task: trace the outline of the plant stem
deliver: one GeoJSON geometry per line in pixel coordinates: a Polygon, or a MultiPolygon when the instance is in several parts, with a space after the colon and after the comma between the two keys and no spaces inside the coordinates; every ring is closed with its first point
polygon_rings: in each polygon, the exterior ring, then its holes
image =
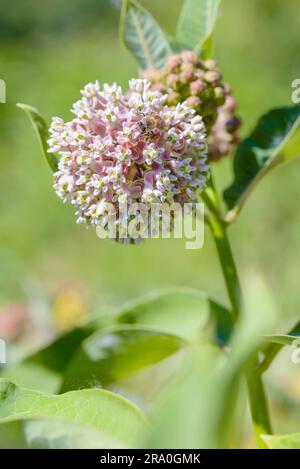
{"type": "MultiPolygon", "coordinates": [[[[266,448],[265,442],[262,440],[261,435],[270,434],[272,433],[267,401],[263,383],[261,374],[258,373],[255,366],[251,371],[247,373],[247,383],[250,408],[254,429],[256,436],[257,443],[260,448],[266,448]]],[[[256,366],[258,361],[256,358],[256,366]]]]}
{"type": "Polygon", "coordinates": [[[210,218],[210,225],[213,236],[214,237],[221,266],[232,310],[232,316],[235,321],[238,319],[241,299],[241,290],[237,271],[233,257],[231,248],[223,222],[214,214],[210,218]]]}
{"type": "MultiPolygon", "coordinates": [[[[210,204],[210,218],[209,216],[211,230],[215,241],[220,262],[225,281],[228,294],[231,305],[234,322],[239,318],[242,301],[242,297],[240,283],[237,270],[231,248],[226,229],[227,227],[221,216],[220,207],[217,198],[216,192],[213,187],[213,183],[211,182],[209,190],[204,196],[204,200],[208,198],[210,204]],[[215,193],[212,199],[210,192],[215,193]],[[215,210],[211,210],[212,204],[215,210]]],[[[257,371],[258,358],[256,356],[255,361],[255,365],[247,374],[247,383],[250,408],[253,424],[257,442],[261,449],[267,447],[261,437],[262,434],[268,434],[272,433],[267,402],[261,375],[257,371]]]]}

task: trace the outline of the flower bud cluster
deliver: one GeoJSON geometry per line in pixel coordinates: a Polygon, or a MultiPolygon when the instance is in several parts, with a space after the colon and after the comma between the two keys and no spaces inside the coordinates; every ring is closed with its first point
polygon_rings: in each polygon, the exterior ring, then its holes
{"type": "Polygon", "coordinates": [[[162,69],[158,70],[149,69],[143,72],[142,76],[152,83],[152,90],[168,94],[167,105],[174,106],[181,102],[186,101],[192,109],[194,109],[197,115],[201,115],[206,128],[210,143],[208,155],[211,161],[216,161],[230,152],[233,146],[238,140],[237,130],[240,124],[239,120],[235,115],[236,104],[232,96],[230,87],[223,82],[222,76],[218,68],[216,61],[211,59],[205,60],[201,60],[194,51],[185,51],[179,54],[172,55],[162,69]]]}

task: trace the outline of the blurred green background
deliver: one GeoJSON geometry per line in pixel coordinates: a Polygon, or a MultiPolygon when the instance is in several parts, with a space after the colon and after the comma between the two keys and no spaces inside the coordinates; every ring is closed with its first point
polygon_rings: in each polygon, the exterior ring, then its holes
{"type": "MultiPolygon", "coordinates": [[[[91,308],[105,308],[121,304],[125,300],[158,287],[173,285],[193,286],[209,292],[214,297],[226,302],[226,294],[213,244],[207,231],[204,249],[197,251],[185,250],[183,240],[149,240],[138,247],[124,246],[98,239],[94,231],[75,224],[72,207],[63,205],[52,189],[51,173],[41,155],[38,142],[25,115],[15,107],[16,101],[35,105],[49,122],[52,115],[70,118],[69,108],[79,97],[79,90],[88,82],[98,79],[102,82],[117,81],[125,87],[129,78],[137,75],[136,65],[130,55],[118,44],[118,1],[102,0],[0,0],[0,77],[7,83],[7,103],[0,105],[1,170],[0,175],[0,260],[1,304],[24,298],[33,287],[51,298],[65,281],[79,283],[86,287],[91,308]]],[[[242,131],[244,135],[251,129],[260,114],[272,107],[291,104],[291,81],[300,76],[300,25],[299,2],[295,0],[225,0],[223,4],[217,26],[216,53],[226,80],[232,84],[244,125],[242,131]]],[[[230,233],[242,279],[249,268],[264,275],[278,305],[284,325],[299,317],[300,209],[300,160],[271,174],[261,183],[230,233]]],[[[181,4],[180,0],[143,0],[143,4],[147,6],[168,32],[172,34],[181,4]]],[[[229,158],[214,168],[220,191],[231,181],[231,162],[229,158]]]]}

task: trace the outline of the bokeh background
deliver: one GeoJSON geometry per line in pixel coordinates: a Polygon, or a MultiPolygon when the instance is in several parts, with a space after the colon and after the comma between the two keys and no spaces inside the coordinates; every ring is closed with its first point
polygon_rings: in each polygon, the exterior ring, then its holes
{"type": "MultiPolygon", "coordinates": [[[[183,240],[150,240],[137,247],[120,245],[98,239],[94,231],[75,224],[72,207],[63,205],[52,189],[51,173],[41,154],[39,144],[26,117],[16,106],[17,102],[29,103],[37,107],[48,121],[55,114],[68,120],[72,103],[79,98],[79,91],[88,81],[118,82],[125,87],[129,78],[137,75],[136,65],[129,53],[120,46],[118,36],[118,0],[4,0],[0,0],[0,78],[5,80],[7,87],[7,104],[0,104],[0,333],[8,333],[19,351],[16,324],[25,324],[25,337],[31,337],[32,327],[36,330],[35,342],[43,342],[57,331],[73,324],[86,314],[118,307],[126,301],[156,288],[170,286],[192,286],[208,292],[213,297],[227,304],[226,294],[213,243],[207,231],[204,248],[198,251],[185,250],[183,240]]],[[[225,78],[233,87],[243,122],[242,134],[246,135],[262,113],[273,107],[291,104],[291,81],[300,77],[300,5],[298,0],[224,0],[217,26],[216,41],[216,55],[225,78]]],[[[299,319],[300,211],[300,159],[271,174],[262,182],[246,205],[237,223],[229,230],[242,279],[246,279],[248,271],[260,273],[265,279],[280,314],[278,330],[283,331],[299,319]]],[[[300,365],[292,365],[288,353],[272,367],[268,377],[274,389],[274,404],[286,429],[295,430],[300,414],[300,365]],[[288,418],[287,408],[293,409],[293,416],[288,418]]],[[[150,10],[169,33],[173,32],[182,0],[143,0],[143,4],[150,10]]],[[[215,166],[216,181],[221,192],[231,180],[231,158],[215,166]]]]}

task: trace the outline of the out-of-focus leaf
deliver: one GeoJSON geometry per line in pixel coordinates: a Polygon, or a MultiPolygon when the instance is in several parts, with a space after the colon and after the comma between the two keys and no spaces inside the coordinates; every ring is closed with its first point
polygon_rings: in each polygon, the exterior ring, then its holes
{"type": "Polygon", "coordinates": [[[150,13],[135,0],[123,0],[123,5],[120,24],[120,34],[121,38],[129,50],[135,57],[142,69],[153,68],[159,68],[163,66],[167,58],[171,53],[171,47],[165,35],[150,13]]]}
{"type": "Polygon", "coordinates": [[[93,332],[93,328],[86,326],[79,327],[65,333],[57,338],[47,346],[29,357],[26,361],[33,363],[40,364],[54,371],[62,372],[80,344],[89,334],[93,332]]]}
{"type": "Polygon", "coordinates": [[[222,383],[216,381],[215,370],[220,371],[220,365],[225,358],[222,351],[215,346],[205,344],[191,351],[191,355],[184,365],[182,371],[176,381],[169,386],[159,399],[154,418],[154,426],[145,442],[143,447],[156,448],[216,448],[218,444],[217,426],[220,411],[219,407],[220,398],[223,394],[223,386],[217,387],[222,383]]]}
{"type": "Polygon", "coordinates": [[[56,393],[59,389],[61,385],[62,379],[61,373],[57,371],[54,371],[41,364],[33,363],[29,361],[21,361],[11,366],[5,367],[0,376],[4,379],[11,381],[20,386],[41,391],[41,392],[56,393]]]}
{"type": "MultiPolygon", "coordinates": [[[[117,379],[127,379],[134,373],[146,366],[153,365],[164,359],[181,348],[185,340],[194,338],[209,327],[215,327],[217,340],[221,345],[228,340],[232,326],[231,318],[227,310],[204,296],[195,290],[182,288],[165,290],[149,296],[143,300],[133,304],[122,310],[117,319],[118,323],[127,324],[133,325],[140,329],[151,328],[152,330],[140,334],[137,330],[132,333],[125,331],[119,333],[124,335],[118,339],[122,347],[106,350],[107,355],[100,360],[92,359],[85,347],[88,343],[95,344],[94,339],[88,339],[81,348],[81,343],[91,334],[113,324],[114,319],[111,315],[95,324],[91,323],[66,333],[44,348],[11,367],[7,367],[1,375],[5,378],[11,380],[18,385],[49,392],[57,392],[61,389],[67,390],[100,383],[105,386],[110,385],[117,379]],[[151,346],[151,353],[146,354],[145,347],[151,346]],[[212,316],[213,324],[209,324],[212,316]],[[165,347],[158,347],[159,343],[165,347]]],[[[96,344],[99,336],[102,345],[104,339],[101,332],[95,336],[96,344]]]]}
{"type": "Polygon", "coordinates": [[[268,336],[268,335],[263,338],[268,342],[270,342],[274,344],[280,344],[278,345],[288,346],[293,345],[294,342],[300,339],[300,336],[284,335],[272,335],[268,336]]]}
{"type": "Polygon", "coordinates": [[[0,449],[87,449],[120,448],[120,442],[97,430],[77,424],[54,419],[44,420],[35,419],[31,420],[20,420],[12,422],[0,424],[0,449]]]}
{"type": "MultiPolygon", "coordinates": [[[[188,49],[207,49],[210,42],[211,44],[211,39],[217,16],[220,0],[185,0],[182,9],[177,26],[176,39],[188,49]]],[[[206,56],[209,55],[206,50],[206,56]]]]}
{"type": "Polygon", "coordinates": [[[19,421],[11,422],[3,424],[0,424],[0,449],[24,449],[28,448],[26,440],[23,429],[23,423],[19,421]]]}
{"type": "Polygon", "coordinates": [[[22,422],[24,434],[29,448],[40,449],[107,449],[105,448],[115,449],[122,448],[122,442],[101,431],[74,423],[58,421],[60,420],[30,420],[22,422]]]}
{"type": "Polygon", "coordinates": [[[241,363],[246,363],[247,357],[263,343],[265,334],[270,331],[277,319],[278,313],[276,305],[269,290],[265,284],[264,278],[256,272],[248,275],[246,279],[247,283],[247,290],[245,293],[245,303],[239,321],[239,327],[232,338],[231,345],[235,351],[232,355],[231,362],[238,358],[241,363]]]}
{"type": "Polygon", "coordinates": [[[300,106],[294,106],[275,109],[270,111],[259,120],[257,125],[249,137],[244,140],[238,147],[234,157],[234,182],[225,190],[224,197],[227,205],[230,210],[225,218],[229,222],[235,221],[234,220],[258,182],[272,169],[283,163],[291,160],[300,155],[300,106]]]}
{"type": "Polygon", "coordinates": [[[143,329],[132,327],[120,327],[103,332],[96,333],[86,339],[76,353],[64,375],[64,380],[61,392],[80,387],[85,387],[93,385],[108,386],[114,383],[122,381],[138,371],[144,368],[157,363],[175,353],[187,344],[185,340],[170,334],[148,329],[143,329]]]}
{"type": "Polygon", "coordinates": [[[114,438],[96,429],[75,423],[65,422],[60,420],[52,419],[44,420],[34,419],[32,420],[22,420],[0,424],[0,449],[107,449],[105,448],[114,449],[122,448],[122,443],[114,438]]]}
{"type": "Polygon", "coordinates": [[[259,367],[259,371],[262,375],[269,367],[278,354],[284,346],[288,345],[292,345],[296,340],[300,339],[300,321],[291,329],[287,335],[276,335],[266,336],[266,340],[267,344],[264,344],[263,348],[264,358],[262,362],[259,367]]]}
{"type": "Polygon", "coordinates": [[[177,352],[162,360],[157,363],[139,370],[135,373],[122,380],[121,382],[115,383],[109,388],[113,391],[125,396],[133,402],[137,403],[142,408],[151,410],[158,397],[169,384],[172,380],[174,381],[180,372],[186,357],[189,353],[189,347],[184,347],[177,352]]]}
{"type": "Polygon", "coordinates": [[[280,435],[262,435],[262,439],[264,440],[266,444],[269,449],[300,449],[300,433],[292,433],[294,434],[280,435]]]}
{"type": "Polygon", "coordinates": [[[48,144],[47,142],[49,138],[49,134],[48,127],[45,121],[37,109],[31,106],[26,104],[18,103],[17,106],[25,112],[29,118],[33,126],[36,131],[40,141],[44,155],[49,165],[53,172],[57,171],[58,163],[58,157],[53,153],[48,153],[48,144]]]}
{"type": "MultiPolygon", "coordinates": [[[[42,423],[36,425],[28,422],[35,420],[58,420],[53,430],[60,434],[60,445],[64,447],[63,435],[65,431],[65,425],[74,424],[82,426],[82,432],[86,427],[89,432],[97,431],[99,436],[103,435],[103,440],[97,444],[105,447],[112,442],[112,447],[121,447],[125,448],[135,446],[141,433],[145,431],[147,424],[145,417],[139,409],[127,400],[113,393],[99,389],[75,391],[59,395],[50,395],[18,387],[14,384],[5,380],[0,380],[0,425],[18,421],[26,422],[29,427],[25,431],[30,441],[39,441],[39,445],[47,438],[48,426],[42,423]],[[63,422],[64,428],[59,432],[59,422],[63,422]]],[[[66,438],[66,448],[70,444],[66,438]]]]}
{"type": "Polygon", "coordinates": [[[65,333],[57,338],[47,346],[25,358],[25,359],[10,366],[5,366],[1,372],[0,376],[13,382],[20,386],[26,387],[45,392],[57,392],[61,386],[62,380],[62,374],[67,367],[73,356],[79,347],[82,341],[97,329],[109,324],[111,320],[104,318],[97,321],[92,321],[65,333]]]}
{"type": "Polygon", "coordinates": [[[155,292],[136,302],[129,305],[122,310],[117,322],[131,324],[137,324],[150,327],[188,339],[195,338],[203,328],[205,328],[209,320],[215,321],[216,336],[217,340],[223,344],[228,340],[232,327],[232,320],[229,311],[200,292],[196,290],[188,288],[178,288],[174,289],[168,289],[155,292]]]}

